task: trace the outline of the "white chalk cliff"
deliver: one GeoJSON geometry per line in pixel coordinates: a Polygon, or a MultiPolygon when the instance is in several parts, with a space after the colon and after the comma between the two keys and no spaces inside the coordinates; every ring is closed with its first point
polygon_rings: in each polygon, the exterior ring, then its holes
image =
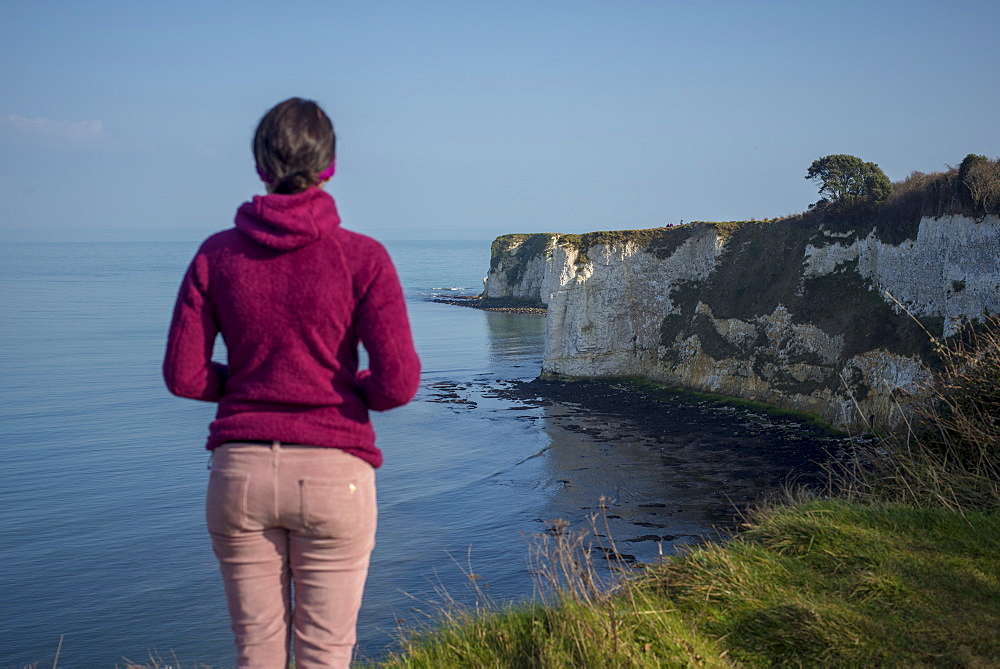
{"type": "Polygon", "coordinates": [[[727,395],[808,412],[842,428],[892,427],[900,422],[899,391],[915,391],[926,378],[930,345],[921,325],[937,336],[950,335],[957,319],[1000,312],[1000,216],[973,218],[958,215],[919,219],[919,224],[891,234],[870,224],[832,230],[800,220],[730,224],[701,223],[653,230],[567,235],[508,235],[496,239],[484,297],[548,305],[547,341],[542,374],[576,377],[643,377],[684,388],[727,395]],[[921,321],[920,325],[891,300],[887,291],[921,321]]]}

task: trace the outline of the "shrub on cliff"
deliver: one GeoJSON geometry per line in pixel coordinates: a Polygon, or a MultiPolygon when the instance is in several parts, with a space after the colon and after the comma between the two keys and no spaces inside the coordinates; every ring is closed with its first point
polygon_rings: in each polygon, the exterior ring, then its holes
{"type": "Polygon", "coordinates": [[[897,245],[908,239],[916,239],[921,221],[925,217],[960,216],[980,218],[988,214],[1000,214],[1000,159],[990,159],[983,155],[969,154],[961,163],[942,172],[926,173],[915,171],[903,180],[892,183],[888,196],[880,201],[870,198],[849,197],[839,201],[824,199],[799,216],[827,229],[863,237],[873,231],[882,242],[897,245]]]}
{"type": "Polygon", "coordinates": [[[957,334],[944,341],[933,339],[938,358],[932,377],[915,399],[912,421],[904,433],[887,436],[863,459],[869,466],[846,480],[844,493],[849,497],[859,493],[862,498],[886,499],[920,506],[939,505],[959,512],[1000,509],[1000,316],[994,315],[965,323],[957,334]]]}
{"type": "Polygon", "coordinates": [[[918,425],[909,450],[917,447],[921,463],[933,467],[933,492],[944,504],[960,509],[964,507],[1000,508],[1000,316],[992,316],[976,321],[967,321],[959,332],[948,340],[938,343],[937,350],[941,363],[930,386],[931,396],[917,411],[918,425]]]}
{"type": "Polygon", "coordinates": [[[892,185],[889,179],[877,164],[863,161],[855,156],[843,154],[834,154],[815,160],[808,170],[805,178],[819,181],[821,185],[819,193],[825,198],[819,202],[847,203],[867,199],[877,202],[884,200],[891,193],[892,185]]]}
{"type": "Polygon", "coordinates": [[[975,205],[980,209],[982,214],[1000,213],[1000,160],[991,160],[985,156],[974,154],[968,154],[962,162],[959,169],[959,178],[975,205]]]}

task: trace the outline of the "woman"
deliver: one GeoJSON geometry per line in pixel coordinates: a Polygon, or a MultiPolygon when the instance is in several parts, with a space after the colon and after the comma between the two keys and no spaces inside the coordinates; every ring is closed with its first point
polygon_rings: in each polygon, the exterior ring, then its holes
{"type": "Polygon", "coordinates": [[[401,288],[389,255],[376,240],[342,229],[335,202],[322,188],[334,173],[336,139],[330,119],[314,102],[293,98],[274,107],[261,120],[252,143],[257,169],[269,193],[239,207],[233,228],[211,236],[200,247],[182,282],[168,338],[163,377],[175,395],[219,403],[206,446],[214,455],[206,502],[207,523],[223,578],[241,667],[288,667],[291,636],[297,668],[348,666],[377,521],[373,470],[383,462],[367,412],[391,409],[412,400],[419,383],[419,361],[414,349],[401,288]],[[211,360],[215,338],[221,332],[228,354],[227,366],[211,360]],[[370,355],[369,368],[358,371],[359,341],[370,355]]]}

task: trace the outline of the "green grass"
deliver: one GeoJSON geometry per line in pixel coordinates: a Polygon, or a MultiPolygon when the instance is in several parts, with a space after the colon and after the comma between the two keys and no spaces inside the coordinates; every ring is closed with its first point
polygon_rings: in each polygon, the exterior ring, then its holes
{"type": "MultiPolygon", "coordinates": [[[[974,511],[961,515],[942,508],[921,509],[897,504],[860,504],[839,500],[815,500],[760,511],[743,533],[722,545],[707,545],[654,566],[616,586],[600,585],[591,589],[561,585],[557,595],[544,604],[484,613],[448,612],[437,629],[413,634],[383,667],[601,667],[724,666],[1000,666],[1000,514],[974,511]]],[[[559,557],[577,566],[583,558],[576,554],[559,557]]]]}
{"type": "Polygon", "coordinates": [[[939,361],[906,430],[861,451],[855,467],[846,466],[832,482],[837,498],[805,497],[754,511],[741,532],[724,543],[705,545],[617,579],[601,578],[591,554],[609,547],[596,529],[590,537],[559,532],[541,537],[534,559],[543,598],[539,604],[493,611],[444,610],[437,628],[417,632],[402,640],[401,650],[380,667],[565,667],[808,666],[812,667],[925,666],[1000,667],[1000,315],[965,323],[958,336],[942,342],[931,338],[939,361]]]}

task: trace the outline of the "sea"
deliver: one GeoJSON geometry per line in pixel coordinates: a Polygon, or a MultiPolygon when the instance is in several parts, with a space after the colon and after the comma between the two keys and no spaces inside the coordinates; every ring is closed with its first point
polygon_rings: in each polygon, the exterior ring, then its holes
{"type": "MultiPolygon", "coordinates": [[[[169,395],[159,370],[176,289],[199,242],[14,242],[0,248],[0,658],[0,668],[30,665],[94,668],[158,661],[176,666],[232,667],[234,652],[221,583],[202,517],[209,459],[204,444],[215,406],[169,395]]],[[[788,474],[787,458],[772,461],[770,453],[783,449],[810,463],[823,437],[798,422],[701,402],[682,415],[671,438],[645,430],[640,421],[590,409],[584,401],[527,401],[521,385],[539,376],[545,337],[545,316],[489,312],[435,302],[435,298],[477,295],[489,265],[490,242],[486,241],[386,241],[400,275],[424,372],[418,397],[408,406],[372,416],[386,464],[378,471],[379,529],[359,625],[359,657],[375,661],[394,649],[402,633],[431,623],[444,606],[482,606],[529,600],[537,595],[530,554],[558,519],[584,531],[596,516],[631,562],[648,563],[713,535],[733,504],[779,487],[788,474]]]]}

